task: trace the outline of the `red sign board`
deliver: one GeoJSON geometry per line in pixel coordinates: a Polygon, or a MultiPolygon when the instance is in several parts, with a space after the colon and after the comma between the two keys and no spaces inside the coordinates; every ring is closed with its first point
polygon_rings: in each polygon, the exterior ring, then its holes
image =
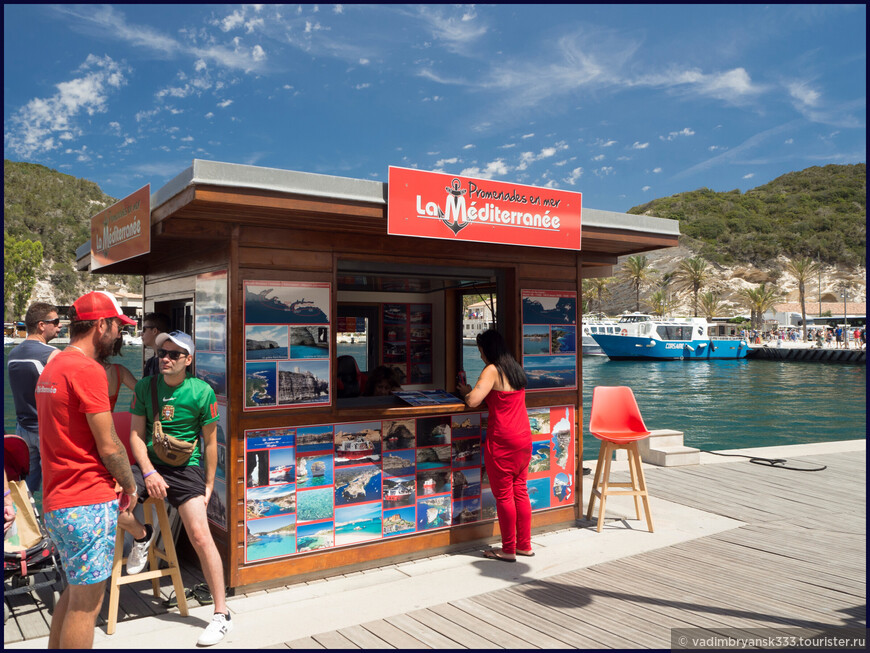
{"type": "Polygon", "coordinates": [[[388,234],[465,241],[579,250],[581,242],[581,193],[395,167],[390,167],[388,190],[388,234]]]}
{"type": "Polygon", "coordinates": [[[110,264],[136,257],[150,252],[150,184],[149,184],[91,218],[91,270],[93,271],[110,264]]]}

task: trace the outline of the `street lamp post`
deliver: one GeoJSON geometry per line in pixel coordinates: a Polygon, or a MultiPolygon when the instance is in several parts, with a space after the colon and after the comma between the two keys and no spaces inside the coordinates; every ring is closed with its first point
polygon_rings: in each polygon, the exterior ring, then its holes
{"type": "Polygon", "coordinates": [[[847,298],[848,284],[844,283],[841,286],[841,294],[843,298],[844,306],[844,325],[843,329],[844,341],[844,348],[848,349],[849,347],[848,333],[847,306],[847,298]]]}

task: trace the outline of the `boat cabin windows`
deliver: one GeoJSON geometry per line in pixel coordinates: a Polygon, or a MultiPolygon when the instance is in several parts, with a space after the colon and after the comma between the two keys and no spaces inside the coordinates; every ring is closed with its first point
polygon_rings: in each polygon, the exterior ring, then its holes
{"type": "Polygon", "coordinates": [[[659,325],[656,329],[657,333],[662,340],[693,340],[693,326],[688,325],[684,326],[670,325],[659,325]]]}

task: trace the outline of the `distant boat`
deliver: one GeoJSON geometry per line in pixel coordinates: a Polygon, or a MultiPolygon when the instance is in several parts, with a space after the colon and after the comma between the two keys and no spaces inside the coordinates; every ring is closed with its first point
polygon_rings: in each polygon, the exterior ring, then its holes
{"type": "Polygon", "coordinates": [[[336,446],[336,453],[340,456],[352,460],[362,458],[374,454],[374,444],[364,437],[360,436],[356,436],[351,439],[343,441],[336,446]]]}
{"type": "Polygon", "coordinates": [[[401,501],[411,496],[411,490],[403,484],[399,484],[387,489],[384,493],[384,501],[393,503],[401,501]]]}
{"type": "Polygon", "coordinates": [[[581,346],[583,355],[605,355],[603,350],[593,338],[593,334],[618,334],[621,329],[615,319],[601,319],[593,318],[588,320],[584,318],[582,324],[582,331],[581,346]]]}
{"type": "Polygon", "coordinates": [[[592,334],[593,339],[599,344],[606,355],[613,360],[704,360],[745,358],[750,350],[745,340],[712,339],[708,334],[709,323],[703,318],[686,318],[658,319],[646,314],[632,313],[620,316],[618,324],[619,334],[592,334]]]}
{"type": "Polygon", "coordinates": [[[132,336],[123,331],[122,336],[124,345],[135,346],[139,346],[143,345],[143,341],[141,336],[132,336]]]}

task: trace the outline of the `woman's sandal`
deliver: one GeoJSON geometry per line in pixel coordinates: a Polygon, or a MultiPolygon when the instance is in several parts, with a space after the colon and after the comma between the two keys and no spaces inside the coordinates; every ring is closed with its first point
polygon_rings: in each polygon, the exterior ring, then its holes
{"type": "Polygon", "coordinates": [[[488,549],[483,552],[483,556],[488,559],[497,560],[505,562],[515,563],[517,558],[507,558],[502,555],[501,549],[488,549]]]}
{"type": "MultiPolygon", "coordinates": [[[[202,605],[210,605],[214,603],[212,596],[206,583],[201,583],[185,589],[185,599],[196,599],[202,605]]],[[[162,605],[167,608],[175,608],[179,604],[173,590],[169,598],[163,601],[162,605]]]]}
{"type": "Polygon", "coordinates": [[[518,550],[517,549],[516,554],[517,556],[528,557],[534,557],[536,552],[532,551],[525,552],[518,550]]]}

